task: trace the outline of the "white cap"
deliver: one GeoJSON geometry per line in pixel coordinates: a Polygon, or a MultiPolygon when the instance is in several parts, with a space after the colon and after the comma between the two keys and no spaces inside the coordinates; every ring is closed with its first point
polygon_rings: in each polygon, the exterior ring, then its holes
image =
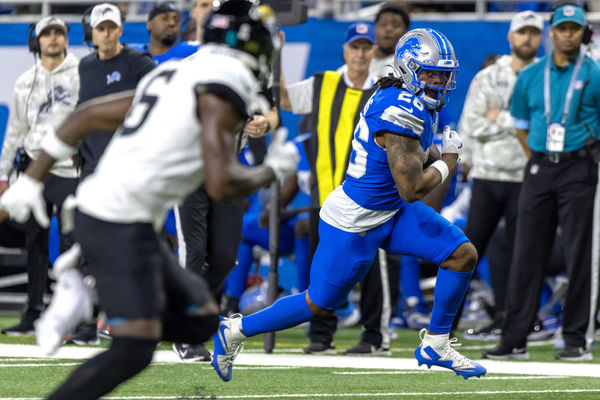
{"type": "Polygon", "coordinates": [[[543,31],[544,23],[543,18],[538,14],[532,11],[523,11],[515,14],[511,21],[509,32],[513,32],[517,31],[522,28],[527,27],[533,27],[543,31]]]}
{"type": "Polygon", "coordinates": [[[92,10],[90,18],[90,24],[92,28],[94,28],[101,23],[105,21],[111,21],[117,25],[117,26],[121,26],[121,14],[119,10],[115,5],[107,3],[103,3],[95,6],[92,10]]]}
{"type": "Polygon", "coordinates": [[[56,17],[52,16],[49,16],[44,18],[37,23],[35,27],[35,37],[39,37],[43,31],[47,29],[52,27],[60,29],[66,36],[68,32],[68,27],[64,21],[56,17]]]}

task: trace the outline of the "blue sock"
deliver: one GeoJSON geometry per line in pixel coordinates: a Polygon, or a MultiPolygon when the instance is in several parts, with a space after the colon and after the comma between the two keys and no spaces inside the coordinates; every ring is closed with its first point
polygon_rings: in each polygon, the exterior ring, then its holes
{"type": "Polygon", "coordinates": [[[248,337],[267,332],[272,332],[287,329],[306,321],[312,320],[314,317],[309,309],[305,299],[305,292],[285,297],[279,299],[270,306],[258,312],[242,318],[242,329],[246,337],[248,337]]]}
{"type": "Polygon", "coordinates": [[[231,271],[227,278],[225,285],[226,288],[225,293],[230,296],[239,299],[246,288],[249,271],[250,271],[253,261],[252,245],[246,243],[242,241],[238,247],[238,263],[231,271]]]}
{"type": "Polygon", "coordinates": [[[419,284],[420,280],[420,269],[419,260],[417,257],[409,256],[401,256],[401,267],[400,284],[403,294],[406,299],[411,298],[417,298],[418,302],[414,309],[416,311],[425,314],[429,313],[422,291],[419,284]]]}
{"type": "Polygon", "coordinates": [[[307,289],[309,281],[310,269],[310,263],[309,244],[309,240],[307,236],[303,238],[296,238],[294,242],[294,252],[297,271],[297,275],[298,279],[297,285],[298,291],[302,292],[307,289]]]}
{"type": "Polygon", "coordinates": [[[434,291],[434,301],[431,319],[428,329],[432,332],[440,334],[446,334],[450,332],[451,326],[458,309],[467,291],[473,271],[465,272],[458,272],[447,269],[439,268],[434,291]]]}

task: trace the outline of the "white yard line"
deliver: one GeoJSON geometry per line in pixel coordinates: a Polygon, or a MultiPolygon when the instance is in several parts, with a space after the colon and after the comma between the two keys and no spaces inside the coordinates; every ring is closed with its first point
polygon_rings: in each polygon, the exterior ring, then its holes
{"type": "MultiPolygon", "coordinates": [[[[496,391],[445,392],[435,392],[425,393],[421,392],[409,393],[404,392],[400,393],[318,393],[292,394],[278,394],[234,395],[225,395],[221,396],[215,395],[167,396],[108,396],[102,398],[109,400],[166,400],[189,399],[258,399],[285,398],[331,398],[342,397],[349,398],[353,397],[362,398],[393,397],[403,397],[412,396],[416,397],[429,396],[469,396],[519,394],[537,394],[560,393],[599,393],[600,389],[565,389],[563,390],[518,390],[496,391]]],[[[44,400],[41,398],[11,398],[5,397],[0,400],[44,400]]]]}
{"type": "MultiPolygon", "coordinates": [[[[316,367],[362,369],[424,371],[428,370],[424,367],[419,368],[414,359],[383,357],[316,356],[312,355],[241,353],[236,360],[236,366],[299,367],[316,367]]],[[[600,365],[587,363],[553,363],[482,360],[481,362],[487,369],[489,373],[499,373],[515,375],[531,375],[533,371],[537,375],[561,375],[591,377],[600,377],[600,365]]],[[[33,345],[16,345],[0,344],[0,357],[43,357],[37,347],[33,345]]],[[[52,359],[86,359],[104,350],[103,348],[78,347],[61,347],[52,359]]],[[[153,361],[159,363],[174,363],[181,362],[176,354],[170,350],[155,351],[153,361]]],[[[448,371],[441,368],[433,367],[431,371],[448,371]]]]}
{"type": "MultiPolygon", "coordinates": [[[[359,371],[355,372],[347,371],[333,371],[333,375],[399,375],[418,374],[429,373],[429,371],[359,371]]],[[[551,375],[532,375],[528,376],[516,376],[494,377],[488,377],[484,376],[480,379],[474,379],[471,381],[480,382],[483,380],[521,380],[544,379],[560,379],[569,378],[572,376],[560,375],[555,376],[551,375]]]]}
{"type": "Polygon", "coordinates": [[[0,364],[0,368],[12,368],[17,367],[15,368],[24,367],[45,367],[66,366],[76,366],[82,364],[79,362],[77,363],[37,363],[15,364],[0,364]]]}

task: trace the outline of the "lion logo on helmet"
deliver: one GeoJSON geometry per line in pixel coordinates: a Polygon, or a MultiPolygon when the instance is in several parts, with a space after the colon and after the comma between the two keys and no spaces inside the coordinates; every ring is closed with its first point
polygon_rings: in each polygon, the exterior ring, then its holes
{"type": "Polygon", "coordinates": [[[417,37],[412,37],[407,39],[403,45],[403,46],[398,49],[396,55],[397,58],[403,58],[407,52],[411,56],[416,58],[419,56],[419,52],[422,48],[420,41],[417,37]]]}

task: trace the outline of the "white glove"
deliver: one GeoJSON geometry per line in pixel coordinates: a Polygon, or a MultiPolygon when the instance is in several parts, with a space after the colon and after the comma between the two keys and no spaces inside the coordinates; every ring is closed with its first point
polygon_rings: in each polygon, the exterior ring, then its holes
{"type": "Polygon", "coordinates": [[[264,161],[264,164],[272,168],[277,178],[280,179],[287,177],[296,171],[299,160],[299,155],[296,146],[291,142],[286,142],[287,130],[279,128],[274,134],[272,141],[264,161]]]}
{"type": "Polygon", "coordinates": [[[42,196],[44,185],[42,182],[36,180],[25,174],[22,174],[15,184],[9,187],[0,199],[0,207],[6,210],[12,219],[18,222],[23,223],[27,221],[32,212],[39,225],[46,229],[49,225],[49,219],[46,210],[46,203],[42,196]]]}
{"type": "Polygon", "coordinates": [[[442,155],[452,153],[457,154],[460,159],[460,152],[463,145],[462,141],[460,137],[457,132],[453,130],[448,126],[446,126],[443,131],[442,146],[442,152],[441,150],[442,155]]]}

